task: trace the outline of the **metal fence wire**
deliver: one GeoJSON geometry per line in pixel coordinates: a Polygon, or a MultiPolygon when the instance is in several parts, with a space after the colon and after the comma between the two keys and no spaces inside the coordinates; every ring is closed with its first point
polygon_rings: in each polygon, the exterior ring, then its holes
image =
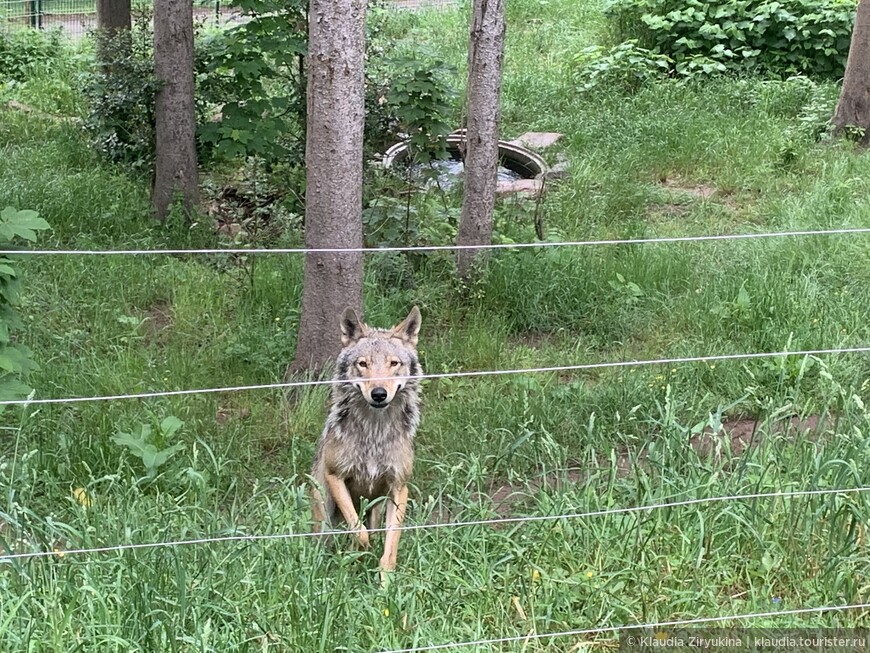
{"type": "MultiPolygon", "coordinates": [[[[0,0],[0,33],[7,33],[18,30],[30,29],[43,30],[60,30],[64,35],[74,38],[80,38],[88,32],[96,27],[96,0],[0,0]]],[[[238,12],[224,0],[193,0],[195,19],[204,22],[214,21],[219,23],[231,21],[238,12]]],[[[457,5],[458,0],[385,0],[384,4],[390,8],[417,10],[431,8],[440,8],[457,5]]],[[[134,8],[139,3],[134,1],[134,8]]]]}

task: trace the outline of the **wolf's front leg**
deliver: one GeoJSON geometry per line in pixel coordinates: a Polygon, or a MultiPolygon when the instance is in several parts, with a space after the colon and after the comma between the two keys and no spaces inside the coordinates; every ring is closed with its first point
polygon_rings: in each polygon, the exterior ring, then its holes
{"type": "Polygon", "coordinates": [[[324,524],[328,523],[322,495],[319,489],[313,485],[310,490],[309,496],[311,505],[313,524],[312,531],[318,533],[322,532],[324,524]]]}
{"type": "Polygon", "coordinates": [[[333,474],[327,473],[325,477],[326,483],[329,491],[341,513],[350,528],[356,531],[356,535],[359,542],[363,547],[367,548],[369,544],[369,535],[367,529],[362,523],[355,509],[349,492],[346,484],[344,480],[333,474]]]}
{"type": "Polygon", "coordinates": [[[395,569],[397,558],[398,545],[401,534],[401,526],[404,519],[408,498],[408,490],[406,484],[394,489],[393,495],[387,500],[386,515],[386,535],[383,555],[380,561],[381,576],[382,581],[386,581],[386,573],[395,569]]]}

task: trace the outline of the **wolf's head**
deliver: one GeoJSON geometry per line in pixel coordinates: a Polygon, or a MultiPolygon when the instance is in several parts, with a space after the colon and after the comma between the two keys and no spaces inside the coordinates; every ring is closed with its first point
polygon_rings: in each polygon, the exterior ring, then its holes
{"type": "Polygon", "coordinates": [[[337,362],[337,378],[349,382],[358,390],[369,405],[375,408],[385,408],[410,382],[416,384],[416,379],[401,378],[417,376],[420,372],[416,349],[421,321],[419,309],[415,306],[405,320],[391,329],[374,329],[361,322],[353,309],[346,309],[340,321],[343,347],[337,362]]]}

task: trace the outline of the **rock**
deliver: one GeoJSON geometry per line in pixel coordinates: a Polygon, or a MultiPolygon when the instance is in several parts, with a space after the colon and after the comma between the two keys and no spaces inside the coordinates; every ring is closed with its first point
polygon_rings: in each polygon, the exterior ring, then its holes
{"type": "Polygon", "coordinates": [[[527,132],[510,142],[517,145],[531,149],[539,150],[548,148],[562,138],[563,134],[552,132],[527,132]]]}
{"type": "Polygon", "coordinates": [[[498,182],[496,190],[496,193],[500,195],[515,194],[524,194],[533,197],[539,196],[543,187],[543,181],[536,179],[518,179],[520,180],[498,182]]]}
{"type": "Polygon", "coordinates": [[[549,181],[567,179],[570,175],[568,162],[559,162],[541,175],[545,179],[549,181]]]}

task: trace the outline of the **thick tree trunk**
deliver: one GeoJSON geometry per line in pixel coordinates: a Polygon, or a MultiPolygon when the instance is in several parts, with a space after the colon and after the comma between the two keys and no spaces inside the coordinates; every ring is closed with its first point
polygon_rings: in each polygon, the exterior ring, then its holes
{"type": "Polygon", "coordinates": [[[130,33],[132,27],[131,10],[131,0],[96,0],[97,22],[97,50],[98,60],[102,65],[104,73],[110,74],[114,62],[127,56],[131,50],[130,33]]]}
{"type": "MultiPolygon", "coordinates": [[[[362,248],[362,192],[364,101],[364,57],[366,0],[312,0],[309,9],[309,35],[307,107],[305,245],[309,248],[362,248]]],[[[288,371],[319,370],[332,361],[340,348],[339,318],[347,306],[361,312],[362,303],[363,254],[359,253],[310,253],[305,257],[302,313],[295,358],[288,371]]]]}
{"type": "MultiPolygon", "coordinates": [[[[464,195],[457,241],[459,245],[491,244],[493,228],[493,215],[496,193],[498,160],[499,110],[505,33],[504,0],[473,0],[468,63],[466,155],[464,165],[464,195]]],[[[468,278],[476,265],[480,263],[482,252],[478,250],[459,250],[457,260],[460,278],[468,278]]]]}
{"type": "Polygon", "coordinates": [[[111,31],[124,30],[130,30],[132,25],[131,16],[131,0],[96,0],[97,26],[99,30],[107,30],[111,31]]]}
{"type": "Polygon", "coordinates": [[[858,6],[851,42],[842,90],[833,120],[835,133],[847,132],[851,128],[857,128],[864,131],[859,143],[865,146],[870,145],[870,0],[861,0],[858,6]]]}
{"type": "Polygon", "coordinates": [[[162,85],[157,94],[155,107],[156,137],[156,167],[152,201],[156,219],[164,222],[175,195],[180,195],[183,200],[185,213],[190,214],[198,202],[199,188],[195,133],[193,22],[192,3],[188,0],[154,0],[154,45],[155,75],[162,85]]]}

